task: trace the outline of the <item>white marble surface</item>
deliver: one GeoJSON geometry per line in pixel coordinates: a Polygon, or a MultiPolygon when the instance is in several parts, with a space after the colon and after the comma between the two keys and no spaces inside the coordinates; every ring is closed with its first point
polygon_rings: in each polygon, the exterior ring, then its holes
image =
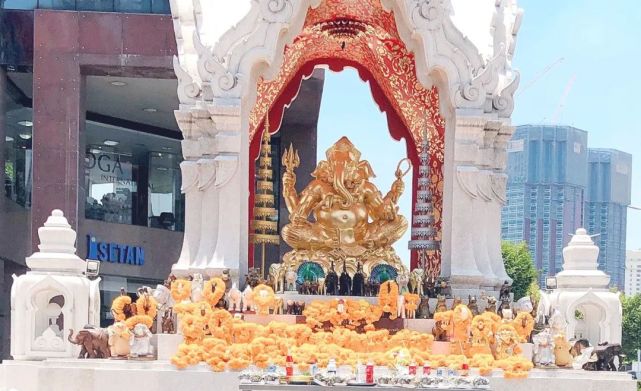
{"type": "MultiPolygon", "coordinates": [[[[166,361],[141,361],[50,359],[45,361],[4,361],[0,366],[0,390],[33,391],[134,391],[152,390],[157,391],[198,390],[237,391],[239,385],[236,372],[213,373],[204,363],[184,370],[178,370],[166,361]]],[[[533,369],[528,379],[504,379],[498,369],[490,380],[492,391],[563,391],[570,390],[593,391],[636,391],[636,384],[628,374],[615,372],[593,372],[565,369],[533,369]]]]}

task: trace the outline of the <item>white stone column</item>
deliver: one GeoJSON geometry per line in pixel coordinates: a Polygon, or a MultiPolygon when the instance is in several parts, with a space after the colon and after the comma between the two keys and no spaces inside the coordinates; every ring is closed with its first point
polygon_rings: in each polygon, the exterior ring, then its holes
{"type": "Polygon", "coordinates": [[[508,281],[510,284],[513,280],[507,275],[502,257],[501,246],[501,211],[506,202],[506,195],[507,175],[505,172],[507,161],[507,144],[511,138],[514,131],[514,127],[502,123],[494,140],[493,161],[492,167],[493,171],[491,178],[491,184],[493,196],[492,200],[489,206],[491,213],[489,217],[486,233],[488,240],[488,249],[490,256],[491,266],[494,273],[501,281],[499,282],[508,281]]]}
{"type": "MultiPolygon", "coordinates": [[[[478,210],[474,210],[478,193],[477,183],[479,171],[475,164],[479,150],[479,145],[481,141],[484,122],[481,118],[467,118],[459,116],[456,120],[453,173],[448,174],[454,176],[452,193],[451,258],[449,274],[452,287],[456,289],[478,289],[483,281],[483,276],[476,263],[475,247],[478,240],[478,233],[474,226],[479,224],[478,210]]],[[[448,275],[447,269],[444,274],[448,275]]]]}
{"type": "Polygon", "coordinates": [[[493,156],[494,152],[493,144],[498,131],[491,121],[485,124],[483,132],[482,142],[478,156],[477,163],[479,167],[479,175],[477,183],[478,187],[478,196],[475,203],[475,210],[478,211],[478,221],[474,227],[478,240],[474,240],[477,266],[485,278],[481,284],[484,289],[494,290],[495,286],[499,285],[499,279],[494,272],[492,268],[492,261],[489,249],[490,242],[494,239],[489,237],[488,232],[491,228],[496,216],[494,216],[496,211],[492,206],[493,197],[492,190],[492,168],[494,160],[493,156]]]}
{"type": "Polygon", "coordinates": [[[209,261],[213,256],[217,242],[219,223],[219,202],[218,191],[215,185],[216,179],[216,161],[211,158],[202,158],[197,161],[198,183],[198,196],[200,203],[199,213],[197,217],[199,220],[199,231],[198,250],[190,266],[190,273],[204,273],[209,261]]]}
{"type": "Polygon", "coordinates": [[[188,275],[194,261],[198,253],[201,230],[201,217],[202,195],[198,188],[198,165],[196,161],[185,160],[180,165],[181,169],[182,181],[181,191],[184,195],[185,199],[185,225],[182,249],[178,260],[172,267],[172,274],[180,277],[188,275]]]}
{"type": "Polygon", "coordinates": [[[212,188],[216,195],[215,203],[216,215],[211,217],[215,227],[208,231],[206,235],[211,235],[214,246],[213,251],[207,259],[205,267],[205,273],[210,276],[219,274],[225,269],[229,269],[233,279],[237,281],[240,264],[247,261],[241,258],[241,244],[242,226],[248,224],[242,212],[244,206],[248,201],[248,192],[247,183],[242,180],[247,177],[240,174],[239,165],[240,153],[247,154],[249,149],[241,148],[241,138],[240,101],[227,105],[221,104],[210,106],[209,111],[210,118],[213,125],[213,141],[211,149],[214,153],[214,158],[216,173],[212,188]]]}

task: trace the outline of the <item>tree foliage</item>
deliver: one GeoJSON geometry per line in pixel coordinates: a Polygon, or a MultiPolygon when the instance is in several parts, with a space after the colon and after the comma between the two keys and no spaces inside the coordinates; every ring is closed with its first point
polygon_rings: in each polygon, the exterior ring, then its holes
{"type": "Polygon", "coordinates": [[[633,296],[622,296],[621,298],[623,313],[623,334],[622,343],[624,351],[628,359],[633,361],[636,360],[637,354],[637,349],[641,349],[641,293],[633,296]]]}
{"type": "Polygon", "coordinates": [[[515,301],[527,295],[530,285],[537,280],[538,274],[533,264],[531,256],[528,250],[527,244],[524,242],[519,243],[503,242],[501,247],[503,259],[507,274],[513,279],[512,290],[515,301]]]}

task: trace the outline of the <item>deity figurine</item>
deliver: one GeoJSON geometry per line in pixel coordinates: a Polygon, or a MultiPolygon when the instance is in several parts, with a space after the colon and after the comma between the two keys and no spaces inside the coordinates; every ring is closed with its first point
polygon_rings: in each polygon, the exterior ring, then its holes
{"type": "Polygon", "coordinates": [[[518,355],[521,351],[519,344],[519,337],[513,327],[509,324],[502,324],[499,328],[497,332],[496,339],[497,344],[496,349],[496,360],[503,360],[513,356],[518,355]]]}
{"type": "Polygon", "coordinates": [[[130,357],[139,358],[146,357],[150,357],[153,353],[151,343],[151,338],[152,334],[146,324],[142,323],[138,323],[133,327],[132,334],[130,341],[131,348],[130,349],[130,357]]]}
{"type": "Polygon", "coordinates": [[[221,278],[225,284],[226,290],[224,291],[229,292],[232,287],[233,282],[232,281],[230,274],[230,269],[227,268],[222,271],[221,278]]]}
{"type": "Polygon", "coordinates": [[[331,295],[338,295],[338,276],[335,270],[334,266],[334,262],[332,259],[331,263],[330,268],[325,279],[325,288],[326,294],[331,295]]]}
{"type": "Polygon", "coordinates": [[[339,294],[342,295],[350,295],[351,285],[351,278],[347,272],[345,259],[343,262],[343,268],[339,281],[340,285],[339,286],[339,294]]]}
{"type": "Polygon", "coordinates": [[[357,270],[352,280],[352,287],[351,296],[364,296],[365,292],[365,278],[364,274],[362,270],[362,266],[359,261],[357,264],[357,270]]]}
{"type": "Polygon", "coordinates": [[[497,302],[496,298],[493,296],[489,296],[487,299],[487,305],[485,309],[485,312],[490,312],[496,314],[497,308],[496,309],[497,302]]]}
{"type": "Polygon", "coordinates": [[[506,299],[509,301],[510,299],[511,301],[511,285],[507,282],[509,281],[504,281],[503,285],[501,286],[500,291],[499,297],[502,301],[506,299]]]}
{"type": "Polygon", "coordinates": [[[423,283],[422,281],[424,295],[425,295],[429,298],[436,298],[436,288],[435,284],[436,284],[435,280],[433,276],[427,273],[426,273],[423,278],[423,283]]]}
{"type": "Polygon", "coordinates": [[[533,342],[534,346],[534,360],[535,364],[542,366],[548,366],[554,364],[555,360],[553,351],[554,347],[554,341],[549,329],[550,328],[546,328],[537,334],[532,337],[533,342]]]}
{"type": "Polygon", "coordinates": [[[551,329],[553,335],[561,334],[565,335],[567,327],[567,323],[564,317],[561,312],[557,308],[553,308],[552,313],[549,319],[548,323],[551,329]]]}
{"type": "Polygon", "coordinates": [[[480,314],[479,310],[476,296],[474,296],[468,295],[468,307],[472,313],[473,316],[476,316],[480,314]]]}
{"type": "Polygon", "coordinates": [[[493,342],[493,331],[491,325],[492,321],[487,314],[473,316],[471,332],[472,335],[470,353],[471,355],[478,354],[492,354],[490,346],[493,342]]]}
{"type": "MultiPolygon", "coordinates": [[[[387,263],[402,267],[402,263],[391,247],[407,230],[408,222],[404,217],[398,214],[398,201],[404,190],[403,177],[410,170],[411,166],[404,172],[400,169],[401,161],[395,172],[396,178],[387,194],[383,196],[379,190],[370,180],[374,175],[372,168],[366,160],[361,160],[361,154],[346,137],[342,137],[326,151],[326,160],[320,161],[312,174],[313,179],[309,183],[299,194],[295,188],[296,176],[294,171],[301,162],[297,152],[291,147],[285,151],[282,160],[285,171],[282,178],[284,199],[289,212],[289,223],[283,227],[281,234],[283,240],[294,249],[284,256],[284,261],[289,264],[300,263],[304,255],[307,259],[329,259],[329,252],[339,251],[347,256],[365,259],[364,269],[367,274],[372,262],[378,262],[382,259],[387,263]],[[383,254],[377,258],[364,256],[377,251],[383,254]],[[289,263],[292,257],[297,259],[289,263]]],[[[350,264],[350,270],[355,269],[355,265],[350,264]]]]}
{"type": "Polygon", "coordinates": [[[513,321],[512,324],[515,329],[519,335],[520,339],[520,342],[525,343],[529,341],[532,332],[534,328],[534,319],[529,312],[519,312],[516,317],[513,321]]]}

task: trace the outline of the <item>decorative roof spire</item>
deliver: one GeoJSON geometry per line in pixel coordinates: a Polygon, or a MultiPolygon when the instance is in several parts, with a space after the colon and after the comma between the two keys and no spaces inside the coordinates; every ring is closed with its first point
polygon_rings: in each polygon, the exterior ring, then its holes
{"type": "Polygon", "coordinates": [[[264,131],[261,142],[261,148],[259,160],[259,166],[256,176],[256,188],[254,202],[254,218],[252,224],[253,231],[252,240],[253,244],[261,244],[262,249],[261,258],[261,271],[263,278],[265,271],[265,244],[279,245],[280,239],[278,232],[278,213],[275,207],[273,175],[270,137],[268,116],[266,114],[264,131]]]}
{"type": "Polygon", "coordinates": [[[435,219],[433,211],[432,194],[430,189],[429,142],[428,132],[424,131],[419,158],[420,164],[418,170],[418,187],[412,222],[411,235],[411,239],[408,244],[408,248],[412,251],[419,251],[420,268],[427,268],[427,252],[432,251],[436,251],[440,249],[440,241],[436,239],[437,231],[434,225],[435,219]]]}

